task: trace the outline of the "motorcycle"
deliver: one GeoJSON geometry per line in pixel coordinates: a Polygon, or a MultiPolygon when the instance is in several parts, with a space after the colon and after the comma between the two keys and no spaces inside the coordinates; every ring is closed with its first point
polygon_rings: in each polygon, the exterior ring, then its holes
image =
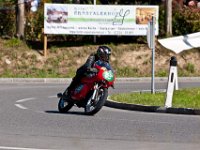
{"type": "Polygon", "coordinates": [[[89,115],[93,115],[100,111],[102,107],[103,107],[107,99],[108,95],[108,88],[111,87],[115,88],[114,87],[115,76],[114,72],[109,63],[99,60],[94,63],[94,68],[98,69],[97,73],[90,73],[86,76],[82,78],[80,84],[75,87],[74,89],[69,92],[68,93],[67,89],[62,93],[58,93],[56,97],[60,98],[58,104],[58,109],[60,113],[65,113],[69,111],[73,106],[76,106],[80,108],[84,108],[85,114],[89,115]]]}

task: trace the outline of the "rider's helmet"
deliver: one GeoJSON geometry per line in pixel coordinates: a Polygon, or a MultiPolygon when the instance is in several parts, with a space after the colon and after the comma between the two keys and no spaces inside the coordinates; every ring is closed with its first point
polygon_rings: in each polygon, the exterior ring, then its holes
{"type": "Polygon", "coordinates": [[[97,55],[99,59],[104,61],[109,62],[109,60],[111,53],[111,49],[107,46],[99,46],[97,50],[97,55]]]}

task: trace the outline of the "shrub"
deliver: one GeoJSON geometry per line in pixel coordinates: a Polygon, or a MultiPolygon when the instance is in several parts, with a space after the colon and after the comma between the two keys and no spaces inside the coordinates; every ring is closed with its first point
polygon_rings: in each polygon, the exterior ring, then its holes
{"type": "Polygon", "coordinates": [[[186,8],[180,10],[179,8],[179,10],[175,10],[173,14],[173,34],[176,35],[182,35],[191,33],[198,32],[200,31],[200,10],[199,12],[195,12],[190,9],[186,7],[186,8]]]}
{"type": "Polygon", "coordinates": [[[13,1],[0,1],[0,21],[1,19],[0,26],[0,36],[14,37],[13,36],[15,35],[16,31],[15,23],[16,21],[15,10],[15,6],[13,1]]]}
{"type": "Polygon", "coordinates": [[[16,47],[16,48],[20,46],[22,43],[22,41],[16,38],[13,38],[11,39],[7,41],[6,40],[6,44],[5,42],[6,46],[11,47],[16,47]]]}
{"type": "Polygon", "coordinates": [[[190,73],[194,73],[195,72],[195,68],[194,64],[188,63],[186,66],[186,70],[190,73]]]}

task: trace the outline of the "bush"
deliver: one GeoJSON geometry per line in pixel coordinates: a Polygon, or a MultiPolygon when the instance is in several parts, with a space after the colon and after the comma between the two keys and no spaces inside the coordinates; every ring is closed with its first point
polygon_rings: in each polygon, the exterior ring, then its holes
{"type": "Polygon", "coordinates": [[[15,6],[13,1],[6,1],[4,2],[0,1],[0,21],[1,19],[0,26],[0,36],[6,36],[13,37],[14,36],[16,32],[16,28],[15,24],[16,20],[15,11],[15,6]]]}
{"type": "Polygon", "coordinates": [[[27,20],[26,21],[25,32],[26,40],[36,41],[34,40],[39,39],[41,39],[42,33],[42,29],[44,25],[44,13],[43,6],[44,8],[43,4],[40,4],[40,6],[37,11],[38,12],[32,12],[28,11],[26,12],[26,16],[27,20]]]}
{"type": "Polygon", "coordinates": [[[186,70],[190,73],[194,73],[195,72],[195,68],[194,64],[188,63],[186,66],[186,70]]]}
{"type": "Polygon", "coordinates": [[[166,33],[165,28],[165,12],[164,5],[161,5],[159,8],[159,37],[164,37],[166,33]]]}
{"type": "Polygon", "coordinates": [[[193,10],[186,7],[186,8],[180,10],[180,9],[175,10],[173,13],[173,35],[182,35],[191,33],[198,32],[200,31],[200,11],[198,12],[194,12],[193,10]]]}

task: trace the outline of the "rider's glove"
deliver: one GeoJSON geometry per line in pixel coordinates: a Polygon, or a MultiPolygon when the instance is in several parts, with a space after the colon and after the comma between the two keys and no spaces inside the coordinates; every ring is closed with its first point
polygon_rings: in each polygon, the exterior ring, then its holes
{"type": "Polygon", "coordinates": [[[91,68],[87,71],[91,72],[96,73],[98,72],[98,69],[94,68],[91,68]]]}
{"type": "Polygon", "coordinates": [[[114,90],[115,88],[115,87],[113,83],[111,86],[114,90]]]}

